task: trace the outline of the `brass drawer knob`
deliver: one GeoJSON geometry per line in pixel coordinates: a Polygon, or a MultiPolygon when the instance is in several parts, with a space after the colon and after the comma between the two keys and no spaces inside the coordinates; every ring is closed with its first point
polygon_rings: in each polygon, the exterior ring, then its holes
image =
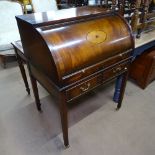
{"type": "Polygon", "coordinates": [[[121,66],[118,67],[113,69],[113,73],[116,73],[122,70],[121,66]]]}
{"type": "Polygon", "coordinates": [[[83,92],[87,91],[90,87],[90,83],[86,83],[88,84],[85,84],[84,88],[83,86],[81,87],[80,88],[81,91],[83,92]]]}
{"type": "Polygon", "coordinates": [[[119,54],[120,57],[123,57],[123,54],[119,54]]]}
{"type": "Polygon", "coordinates": [[[82,73],[85,73],[85,69],[84,70],[83,68],[82,73]]]}
{"type": "Polygon", "coordinates": [[[127,66],[126,68],[125,66],[124,70],[128,70],[127,66]]]}

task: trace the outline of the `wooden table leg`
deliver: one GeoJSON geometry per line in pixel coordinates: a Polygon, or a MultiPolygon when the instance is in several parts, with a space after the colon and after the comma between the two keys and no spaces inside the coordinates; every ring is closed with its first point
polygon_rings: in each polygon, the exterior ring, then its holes
{"type": "Polygon", "coordinates": [[[26,90],[28,93],[29,94],[30,94],[30,90],[29,85],[27,80],[27,76],[26,75],[24,66],[23,61],[18,55],[17,53],[17,60],[21,73],[23,79],[26,89],[26,90]]]}
{"type": "Polygon", "coordinates": [[[60,93],[59,100],[59,106],[60,112],[61,122],[63,135],[64,143],[65,147],[68,148],[69,147],[68,132],[68,120],[67,109],[67,105],[66,98],[64,94],[65,93],[60,93]]]}
{"type": "Polygon", "coordinates": [[[39,112],[40,111],[41,112],[42,111],[41,107],[41,103],[40,102],[38,90],[37,83],[36,79],[32,76],[30,72],[29,72],[32,86],[35,99],[36,105],[36,106],[39,112]]]}
{"type": "Polygon", "coordinates": [[[3,65],[3,68],[6,68],[6,56],[4,55],[0,55],[0,58],[3,65]]]}
{"type": "Polygon", "coordinates": [[[118,100],[117,110],[121,108],[123,98],[126,86],[128,75],[128,71],[124,73],[123,73],[122,77],[122,81],[120,89],[120,92],[118,100]]]}

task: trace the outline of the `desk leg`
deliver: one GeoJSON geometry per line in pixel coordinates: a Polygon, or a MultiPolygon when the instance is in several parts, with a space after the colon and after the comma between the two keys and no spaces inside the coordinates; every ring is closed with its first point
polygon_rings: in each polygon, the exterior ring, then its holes
{"type": "Polygon", "coordinates": [[[60,93],[59,98],[59,105],[61,120],[61,122],[63,134],[64,144],[67,149],[69,147],[68,132],[68,116],[67,112],[68,114],[67,110],[68,112],[66,98],[64,94],[65,93],[60,93]]]}
{"type": "Polygon", "coordinates": [[[42,112],[40,111],[42,111],[41,108],[41,103],[40,102],[38,90],[37,83],[36,79],[32,76],[30,72],[29,72],[32,85],[34,95],[36,104],[38,111],[42,112]]]}
{"type": "Polygon", "coordinates": [[[121,108],[122,102],[123,99],[126,86],[128,75],[128,71],[124,73],[123,74],[121,78],[123,79],[121,80],[120,93],[118,99],[118,101],[117,110],[121,108]]]}
{"type": "Polygon", "coordinates": [[[17,53],[17,60],[21,73],[23,79],[26,89],[26,90],[28,93],[29,94],[30,94],[30,90],[29,85],[27,80],[27,76],[26,75],[24,66],[23,61],[18,55],[17,53]]]}
{"type": "Polygon", "coordinates": [[[0,55],[0,58],[3,65],[3,68],[6,68],[6,56],[2,55],[0,55]]]}
{"type": "Polygon", "coordinates": [[[118,76],[116,81],[115,90],[114,94],[113,99],[114,102],[118,103],[119,98],[120,94],[120,91],[122,83],[122,78],[123,80],[122,75],[121,75],[119,76],[118,76]]]}

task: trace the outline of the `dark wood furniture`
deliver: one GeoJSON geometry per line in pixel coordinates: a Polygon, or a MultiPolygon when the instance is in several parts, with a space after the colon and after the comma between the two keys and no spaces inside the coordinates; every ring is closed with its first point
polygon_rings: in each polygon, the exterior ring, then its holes
{"type": "Polygon", "coordinates": [[[125,14],[131,14],[132,5],[133,1],[131,0],[100,0],[100,5],[104,7],[107,7],[119,12],[123,17],[125,14]]]}
{"type": "MultiPolygon", "coordinates": [[[[58,103],[60,112],[64,143],[65,147],[69,146],[68,133],[67,103],[99,86],[108,82],[120,75],[123,77],[123,82],[121,86],[121,91],[117,107],[118,110],[121,106],[126,84],[128,72],[131,60],[131,55],[134,48],[134,41],[129,27],[124,19],[114,12],[107,10],[102,11],[98,8],[92,8],[86,7],[75,9],[76,13],[66,19],[62,18],[51,19],[47,18],[36,21],[36,14],[21,16],[16,17],[23,46],[24,52],[27,58],[27,62],[32,85],[38,110],[40,111],[41,109],[37,85],[37,81],[51,94],[56,96],[58,99],[58,103]]],[[[43,13],[41,17],[46,17],[50,14],[43,13]]],[[[68,10],[64,10],[64,14],[68,10]]]]}
{"type": "Polygon", "coordinates": [[[15,59],[15,54],[11,51],[14,49],[10,49],[10,50],[2,52],[4,51],[1,51],[0,54],[0,60],[4,69],[5,68],[7,67],[6,64],[6,63],[9,58],[11,58],[15,59]]]}
{"type": "MultiPolygon", "coordinates": [[[[141,55],[142,54],[149,51],[147,50],[155,46],[155,30],[153,31],[151,31],[147,33],[145,33],[140,37],[142,38],[135,38],[135,48],[133,54],[133,59],[136,59],[136,57],[141,55]]],[[[118,76],[117,81],[116,79],[116,83],[115,90],[113,100],[117,103],[119,99],[120,92],[122,83],[122,76],[118,76]]]]}
{"type": "MultiPolygon", "coordinates": [[[[49,18],[46,14],[47,13],[42,13],[42,20],[39,19],[41,18],[34,18],[34,15],[29,15],[31,19],[33,19],[35,23],[36,24],[37,24],[50,21],[53,20],[55,21],[61,19],[66,18],[66,12],[70,12],[70,16],[67,17],[70,18],[83,16],[89,14],[93,14],[105,11],[105,9],[97,7],[90,6],[88,7],[75,8],[64,10],[60,10],[53,13],[53,11],[51,11],[50,16],[49,18]]],[[[27,65],[27,59],[25,54],[24,53],[21,41],[20,40],[18,41],[12,42],[13,47],[15,52],[15,54],[13,54],[14,57],[16,53],[16,56],[17,60],[21,73],[26,89],[26,90],[30,95],[30,90],[26,74],[24,67],[25,62],[27,65]]],[[[2,55],[0,55],[0,58],[2,58],[1,62],[2,61],[4,65],[5,68],[6,66],[6,57],[2,55]]]]}
{"type": "Polygon", "coordinates": [[[87,6],[88,4],[88,0],[57,0],[58,9],[59,8],[61,9],[66,8],[74,7],[87,6]]]}
{"type": "Polygon", "coordinates": [[[153,21],[154,23],[155,17],[155,5],[154,0],[136,0],[134,3],[133,15],[131,20],[131,24],[133,31],[136,35],[136,36],[138,39],[143,31],[146,32],[151,30],[154,29],[154,26],[152,26],[153,21]]]}
{"type": "Polygon", "coordinates": [[[27,59],[25,55],[24,54],[24,53],[21,41],[15,41],[17,42],[13,42],[12,45],[13,45],[17,60],[21,74],[26,88],[26,90],[28,93],[29,94],[30,94],[30,90],[29,85],[27,79],[26,73],[24,67],[24,62],[27,66],[27,59]]]}
{"type": "Polygon", "coordinates": [[[140,38],[142,32],[146,32],[150,31],[155,28],[154,24],[155,20],[155,1],[153,0],[100,0],[100,5],[116,11],[120,13],[121,15],[125,17],[128,22],[131,26],[134,34],[137,38],[140,38]]]}
{"type": "Polygon", "coordinates": [[[155,78],[155,48],[151,49],[150,49],[141,55],[134,61],[133,62],[131,66],[130,75],[131,78],[135,80],[138,85],[143,89],[145,89],[149,83],[151,83],[155,78]]]}

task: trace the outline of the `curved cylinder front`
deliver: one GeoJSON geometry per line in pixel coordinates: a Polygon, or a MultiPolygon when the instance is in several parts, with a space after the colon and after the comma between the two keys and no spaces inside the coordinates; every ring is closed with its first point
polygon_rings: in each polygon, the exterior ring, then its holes
{"type": "Polygon", "coordinates": [[[83,21],[78,23],[70,24],[64,26],[52,28],[48,27],[43,29],[43,28],[39,31],[46,42],[50,50],[57,69],[60,80],[64,76],[70,74],[83,68],[94,64],[101,61],[118,54],[124,52],[133,48],[133,42],[130,30],[126,23],[121,17],[116,14],[112,14],[91,20],[83,21]]]}

